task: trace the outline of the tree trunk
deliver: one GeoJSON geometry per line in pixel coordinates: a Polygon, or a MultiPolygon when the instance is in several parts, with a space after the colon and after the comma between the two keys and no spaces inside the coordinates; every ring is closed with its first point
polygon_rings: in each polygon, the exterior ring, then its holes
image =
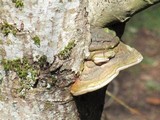
{"type": "Polygon", "coordinates": [[[1,59],[0,69],[0,119],[9,120],[53,120],[99,120],[103,109],[106,86],[94,92],[75,97],[70,92],[70,87],[81,74],[81,66],[86,58],[90,55],[89,47],[91,42],[91,31],[92,27],[96,27],[100,28],[107,27],[115,31],[120,38],[123,34],[125,23],[133,14],[143,9],[159,2],[159,0],[145,0],[143,1],[135,0],[59,0],[0,0],[0,61],[1,59]]]}

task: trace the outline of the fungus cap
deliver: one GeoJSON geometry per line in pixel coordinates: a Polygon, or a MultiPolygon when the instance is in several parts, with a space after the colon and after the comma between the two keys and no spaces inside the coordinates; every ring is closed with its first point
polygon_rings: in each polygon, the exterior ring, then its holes
{"type": "Polygon", "coordinates": [[[106,63],[100,66],[96,65],[89,65],[91,64],[95,64],[91,62],[93,61],[86,61],[84,64],[84,69],[79,77],[79,78],[76,79],[75,83],[71,86],[71,90],[70,90],[73,95],[76,96],[80,95],[97,90],[105,86],[111,82],[119,73],[120,71],[137,64],[141,62],[143,58],[141,54],[135,49],[130,47],[130,46],[123,44],[125,43],[120,42],[120,44],[116,47],[113,49],[116,54],[114,58],[111,59],[106,63]]]}

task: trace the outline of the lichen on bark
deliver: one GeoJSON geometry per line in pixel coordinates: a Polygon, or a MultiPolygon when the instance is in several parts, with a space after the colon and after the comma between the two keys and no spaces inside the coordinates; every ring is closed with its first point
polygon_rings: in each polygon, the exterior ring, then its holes
{"type": "MultiPolygon", "coordinates": [[[[18,0],[14,1],[10,0],[1,0],[0,3],[1,7],[0,12],[0,23],[1,27],[0,34],[0,73],[3,78],[0,85],[1,92],[0,93],[0,110],[2,111],[0,114],[1,118],[14,119],[37,119],[41,120],[48,119],[61,119],[65,118],[69,120],[72,119],[78,119],[77,111],[76,113],[75,109],[75,105],[72,97],[69,90],[69,86],[73,81],[74,75],[71,70],[67,70],[59,71],[59,68],[63,63],[60,64],[60,66],[56,67],[54,71],[50,70],[51,65],[56,66],[55,60],[55,56],[57,58],[58,53],[64,49],[68,43],[73,40],[78,41],[76,31],[77,33],[77,28],[75,22],[78,12],[77,8],[79,8],[79,0],[71,1],[59,1],[55,0],[49,1],[26,0],[24,1],[18,0]]],[[[69,52],[74,47],[69,47],[69,52]]]]}
{"type": "MultiPolygon", "coordinates": [[[[127,19],[127,13],[133,13],[134,9],[127,11],[128,8],[115,3],[115,1],[108,0],[107,7],[103,4],[104,0],[39,0],[14,0],[14,4],[12,0],[0,0],[0,24],[3,25],[7,22],[6,26],[7,30],[1,27],[0,36],[0,74],[3,79],[0,79],[0,114],[1,118],[14,119],[18,120],[25,119],[37,119],[42,120],[47,119],[51,120],[55,119],[78,120],[79,118],[75,102],[69,88],[76,78],[75,74],[80,70],[80,66],[83,61],[89,54],[88,48],[90,44],[91,40],[90,28],[95,26],[102,27],[104,24],[117,21],[122,21],[127,19]],[[64,59],[60,60],[58,55],[64,55],[64,59]],[[23,63],[25,57],[27,57],[27,64],[23,63]],[[33,75],[30,82],[27,77],[33,75]],[[67,47],[69,43],[74,40],[74,43],[67,47]],[[26,85],[24,90],[22,85],[26,85]],[[17,1],[20,2],[15,6],[17,1]],[[115,16],[112,12],[117,13],[115,16]],[[17,67],[11,67],[11,65],[15,66],[17,67]],[[18,88],[20,91],[16,92],[18,88]]],[[[122,3],[129,3],[131,2],[135,3],[134,0],[126,0],[122,3]]],[[[87,104],[89,99],[88,99],[83,106],[92,104],[87,104]]],[[[139,6],[144,6],[140,4],[135,11],[139,10],[139,6]]],[[[145,2],[147,5],[151,1],[145,2]]],[[[153,3],[157,1],[159,0],[153,0],[153,3]]],[[[86,95],[86,100],[89,95],[86,95]]],[[[104,101],[101,98],[101,103],[104,101]]],[[[139,3],[145,3],[143,1],[139,3]]],[[[95,96],[90,98],[96,98],[95,96]]],[[[94,102],[98,102],[95,99],[94,102]]],[[[96,114],[96,111],[92,112],[96,114]]]]}

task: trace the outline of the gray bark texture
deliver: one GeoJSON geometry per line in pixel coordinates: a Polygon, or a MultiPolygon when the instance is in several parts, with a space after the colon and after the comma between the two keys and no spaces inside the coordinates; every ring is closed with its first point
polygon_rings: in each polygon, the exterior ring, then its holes
{"type": "Polygon", "coordinates": [[[91,27],[108,27],[116,31],[118,36],[121,37],[124,31],[125,21],[129,19],[133,15],[141,10],[159,2],[160,0],[0,0],[0,120],[81,120],[100,120],[102,111],[103,109],[106,87],[91,93],[75,97],[70,93],[70,86],[73,84],[81,69],[81,65],[85,59],[89,54],[88,48],[91,41],[91,33],[90,31],[91,27]]]}

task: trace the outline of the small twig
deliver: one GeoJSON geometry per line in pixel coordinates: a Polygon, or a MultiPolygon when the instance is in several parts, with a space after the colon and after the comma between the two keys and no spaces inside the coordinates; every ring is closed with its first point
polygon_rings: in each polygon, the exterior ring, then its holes
{"type": "Polygon", "coordinates": [[[108,91],[106,91],[106,94],[112,98],[114,100],[120,104],[127,109],[133,114],[135,114],[140,115],[141,113],[137,110],[133,108],[132,108],[125,103],[121,100],[108,91]]]}
{"type": "Polygon", "coordinates": [[[109,96],[118,103],[127,109],[133,114],[139,115],[142,119],[143,120],[148,120],[148,118],[147,118],[139,111],[131,107],[121,100],[108,91],[106,89],[106,94],[109,96]]]}

